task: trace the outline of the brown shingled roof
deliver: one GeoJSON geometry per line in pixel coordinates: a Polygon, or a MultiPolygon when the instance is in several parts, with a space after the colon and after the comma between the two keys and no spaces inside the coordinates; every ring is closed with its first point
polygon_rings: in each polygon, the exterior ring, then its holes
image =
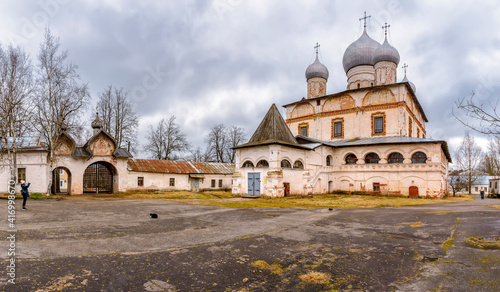
{"type": "Polygon", "coordinates": [[[142,159],[128,159],[128,168],[133,171],[142,172],[165,173],[188,174],[234,174],[234,164],[226,163],[199,162],[181,161],[162,160],[142,159]]]}
{"type": "Polygon", "coordinates": [[[281,115],[275,104],[273,104],[254,133],[251,139],[247,143],[234,147],[233,149],[255,146],[271,144],[279,144],[286,145],[292,147],[302,148],[309,149],[309,148],[303,146],[298,143],[281,115]]]}

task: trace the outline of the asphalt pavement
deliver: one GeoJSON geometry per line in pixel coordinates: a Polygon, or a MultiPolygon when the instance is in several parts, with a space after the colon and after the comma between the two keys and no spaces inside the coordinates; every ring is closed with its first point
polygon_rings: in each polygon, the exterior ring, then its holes
{"type": "MultiPolygon", "coordinates": [[[[357,209],[319,208],[244,208],[238,209],[192,205],[156,200],[94,200],[73,198],[69,200],[28,200],[28,211],[17,210],[15,232],[15,284],[9,283],[8,268],[0,277],[0,291],[332,291],[500,291],[500,251],[474,248],[467,244],[467,238],[500,236],[500,210],[489,205],[500,205],[500,200],[489,199],[453,204],[443,204],[396,208],[357,209]],[[158,214],[158,219],[150,218],[151,213],[158,214]]],[[[10,263],[8,254],[11,232],[2,231],[0,243],[3,264],[7,267],[10,263]]],[[[0,214],[2,230],[11,230],[7,225],[7,201],[3,201],[0,214]]]]}

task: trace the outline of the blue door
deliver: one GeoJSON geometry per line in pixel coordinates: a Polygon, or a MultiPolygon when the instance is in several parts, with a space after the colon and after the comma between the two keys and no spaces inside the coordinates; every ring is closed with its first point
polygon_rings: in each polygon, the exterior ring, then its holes
{"type": "Polygon", "coordinates": [[[260,196],[260,173],[248,173],[248,195],[251,196],[260,196]]]}
{"type": "Polygon", "coordinates": [[[199,178],[191,178],[192,182],[192,192],[199,192],[199,178]]]}

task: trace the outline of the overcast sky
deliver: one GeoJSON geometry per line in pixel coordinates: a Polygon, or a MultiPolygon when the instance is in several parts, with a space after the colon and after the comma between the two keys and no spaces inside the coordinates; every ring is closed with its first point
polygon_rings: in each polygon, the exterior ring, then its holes
{"type": "Polygon", "coordinates": [[[69,51],[69,58],[78,65],[82,80],[88,82],[93,100],[108,84],[129,90],[140,118],[140,139],[144,138],[148,125],[173,115],[193,146],[204,146],[204,139],[211,126],[219,123],[244,127],[248,140],[273,102],[284,112],[281,105],[296,101],[306,95],[305,69],[314,59],[314,44],[320,42],[320,59],[331,71],[327,86],[327,94],[345,90],[347,84],[341,61],[345,48],[361,35],[363,27],[359,20],[365,10],[370,16],[367,27],[370,36],[382,44],[384,35],[381,26],[386,22],[390,23],[389,41],[399,52],[401,59],[398,69],[398,81],[403,78],[402,64],[408,63],[407,78],[416,85],[418,98],[428,118],[427,137],[447,140],[453,148],[465,131],[450,113],[456,100],[470,95],[473,90],[483,102],[497,100],[500,83],[499,67],[500,63],[500,1],[396,1],[257,1],[253,0],[161,1],[90,0],[86,1],[52,0],[31,1],[25,0],[0,0],[0,42],[19,44],[27,50],[35,61],[45,26],[49,24],[53,34],[60,37],[62,47],[69,51]]]}

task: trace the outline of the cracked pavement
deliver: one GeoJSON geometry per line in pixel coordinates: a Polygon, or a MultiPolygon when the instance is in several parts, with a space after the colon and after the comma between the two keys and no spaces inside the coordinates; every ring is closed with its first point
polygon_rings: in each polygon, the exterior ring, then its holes
{"type": "MultiPolygon", "coordinates": [[[[469,247],[466,242],[468,237],[500,235],[500,211],[487,205],[500,205],[500,200],[489,199],[460,203],[417,206],[413,207],[365,209],[247,208],[236,209],[185,204],[155,200],[99,200],[71,199],[62,201],[44,200],[29,200],[29,211],[17,212],[16,255],[16,285],[7,284],[7,273],[0,274],[0,291],[235,291],[491,291],[498,291],[500,275],[500,254],[498,250],[485,250],[469,247]],[[314,271],[326,275],[329,281],[307,282],[300,276],[314,271]],[[255,265],[260,260],[277,269],[267,269],[255,265]],[[452,239],[450,248],[443,249],[443,242],[452,239]],[[158,219],[151,219],[149,213],[158,213],[158,219]]],[[[2,231],[0,246],[3,264],[7,266],[8,232],[2,231]]],[[[0,216],[7,219],[7,208],[0,208],[0,216]]],[[[6,219],[2,224],[2,230],[6,230],[6,219]]]]}

